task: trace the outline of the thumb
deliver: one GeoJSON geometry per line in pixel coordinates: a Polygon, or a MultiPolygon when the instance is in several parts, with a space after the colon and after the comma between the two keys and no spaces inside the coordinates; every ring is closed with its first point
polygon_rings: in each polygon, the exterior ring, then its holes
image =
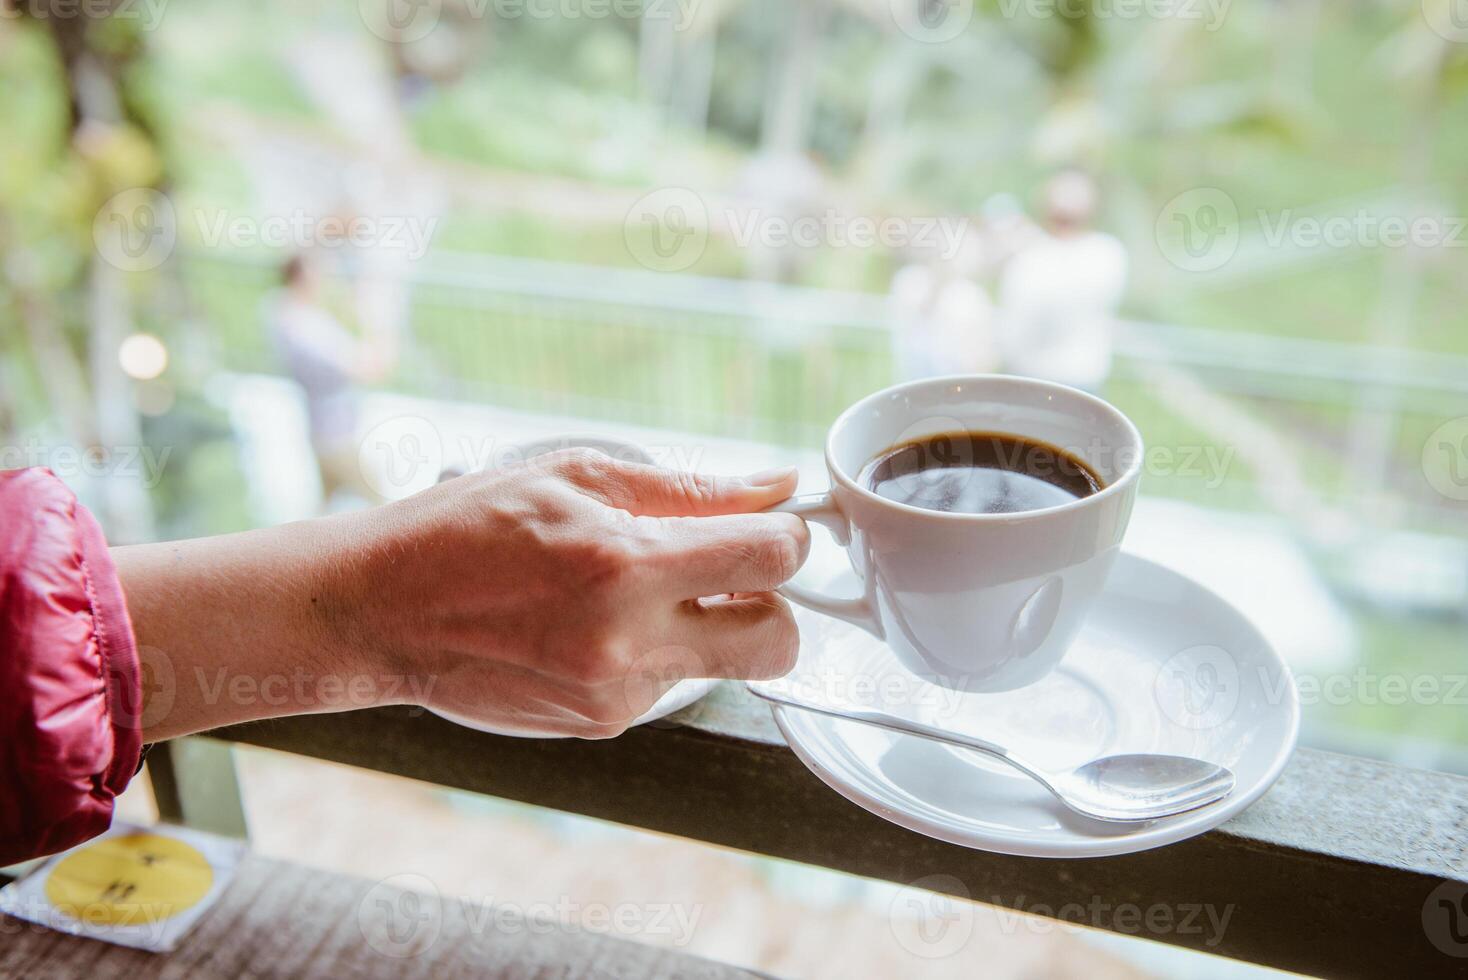
{"type": "Polygon", "coordinates": [[[796,467],[783,467],[740,477],[706,475],[601,456],[576,465],[562,474],[580,489],[610,506],[641,516],[663,517],[682,516],[712,516],[759,512],[791,496],[799,483],[796,467]]]}

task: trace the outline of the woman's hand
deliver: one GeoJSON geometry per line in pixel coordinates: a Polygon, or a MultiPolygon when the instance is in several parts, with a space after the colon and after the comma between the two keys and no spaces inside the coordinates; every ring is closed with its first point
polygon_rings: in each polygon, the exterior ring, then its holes
{"type": "Polygon", "coordinates": [[[258,717],[405,702],[417,703],[506,732],[604,737],[619,733],[675,682],[689,676],[755,678],[778,676],[793,666],[798,636],[787,605],[770,590],[795,574],[810,544],[804,523],[791,515],[755,513],[792,494],[797,479],[793,469],[739,480],[705,477],[616,460],[592,450],[575,449],[542,456],[503,470],[463,476],[376,510],[221,538],[114,549],[147,671],[142,723],[150,740],[258,717]]]}

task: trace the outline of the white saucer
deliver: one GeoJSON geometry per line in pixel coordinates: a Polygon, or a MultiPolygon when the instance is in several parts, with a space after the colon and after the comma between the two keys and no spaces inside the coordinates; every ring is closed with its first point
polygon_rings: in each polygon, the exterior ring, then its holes
{"type": "MultiPolygon", "coordinates": [[[[792,748],[812,771],[843,796],[893,823],[955,844],[1016,856],[1089,857],[1137,852],[1194,836],[1222,823],[1258,799],[1279,776],[1295,744],[1299,722],[1298,696],[1291,673],[1262,635],[1236,610],[1204,587],[1162,566],[1123,553],[1077,641],[1055,672],[1029,688],[1001,694],[959,694],[923,682],[899,666],[885,645],[859,628],[800,609],[801,658],[793,674],[768,685],[834,703],[876,707],[981,736],[1046,769],[1064,769],[1113,753],[1148,752],[1189,755],[1231,767],[1238,787],[1227,799],[1197,811],[1136,826],[1099,823],[1070,812],[1032,780],[1002,764],[961,749],[795,709],[772,706],[775,720],[792,748]]],[[[831,591],[854,595],[857,580],[846,570],[831,591]]]]}
{"type": "MultiPolygon", "coordinates": [[[[718,682],[716,679],[689,678],[680,681],[668,690],[644,713],[632,722],[632,726],[640,725],[659,720],[695,702],[711,691],[718,682]]],[[[428,709],[439,716],[468,728],[493,734],[520,734],[505,731],[469,718],[445,711],[428,709]]],[[[560,738],[564,736],[554,734],[535,735],[536,738],[560,738]]]]}

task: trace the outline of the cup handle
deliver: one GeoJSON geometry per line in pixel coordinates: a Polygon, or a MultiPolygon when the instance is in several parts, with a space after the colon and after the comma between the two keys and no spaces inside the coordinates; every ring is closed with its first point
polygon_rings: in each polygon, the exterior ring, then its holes
{"type": "MultiPolygon", "coordinates": [[[[861,627],[881,639],[885,638],[880,622],[872,603],[866,594],[854,599],[832,597],[796,584],[788,582],[775,590],[788,599],[812,610],[861,627]]],[[[850,524],[836,503],[830,491],[822,493],[798,495],[766,509],[767,512],[791,513],[807,521],[824,525],[839,545],[846,546],[850,541],[850,524]]]]}

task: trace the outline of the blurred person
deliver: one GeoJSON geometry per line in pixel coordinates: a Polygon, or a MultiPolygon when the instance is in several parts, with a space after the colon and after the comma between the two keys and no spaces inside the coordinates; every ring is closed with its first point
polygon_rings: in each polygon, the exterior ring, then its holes
{"type": "Polygon", "coordinates": [[[624,461],[584,449],[558,452],[494,471],[463,476],[378,508],[215,537],[109,548],[98,523],[52,471],[38,467],[0,472],[0,800],[0,866],[63,850],[106,831],[116,799],[139,769],[144,744],[255,719],[393,704],[415,704],[514,736],[615,737],[684,677],[773,678],[792,669],[799,644],[795,620],[775,588],[793,575],[808,554],[809,534],[800,517],[760,512],[793,494],[798,479],[794,467],[736,478],[702,476],[624,461]],[[219,697],[225,676],[262,696],[219,697]]]}
{"type": "Polygon", "coordinates": [[[894,361],[899,381],[963,373],[984,373],[994,370],[998,361],[993,346],[992,304],[985,290],[969,276],[977,253],[973,248],[961,248],[956,256],[947,256],[935,247],[897,272],[890,285],[889,300],[894,361]]]}
{"type": "Polygon", "coordinates": [[[1124,246],[1114,237],[1091,227],[1097,207],[1097,188],[1089,176],[1079,171],[1063,171],[1048,181],[1043,193],[1042,236],[1014,254],[1004,266],[999,283],[999,345],[1004,371],[1067,384],[1094,393],[1099,392],[1110,374],[1116,313],[1125,289],[1128,261],[1124,246]]]}
{"type": "Polygon", "coordinates": [[[1010,258],[1043,238],[1046,233],[1030,216],[1017,196],[1006,191],[989,195],[982,204],[978,215],[976,232],[971,236],[977,243],[978,259],[976,263],[980,276],[996,276],[1010,258]]]}
{"type": "Polygon", "coordinates": [[[350,331],[325,306],[322,296],[322,277],[316,259],[306,252],[291,257],[281,269],[282,288],[266,300],[264,315],[273,345],[285,368],[302,389],[305,397],[312,446],[320,474],[324,506],[340,493],[349,493],[372,504],[382,501],[361,472],[357,441],[360,401],[357,386],[382,380],[391,370],[392,358],[384,344],[363,341],[350,331]]]}

